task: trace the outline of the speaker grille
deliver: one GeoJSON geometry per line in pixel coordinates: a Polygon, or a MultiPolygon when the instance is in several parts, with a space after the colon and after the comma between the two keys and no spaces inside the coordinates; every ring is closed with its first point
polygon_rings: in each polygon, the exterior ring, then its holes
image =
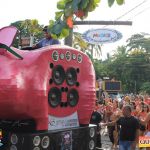
{"type": "Polygon", "coordinates": [[[76,106],[78,103],[79,98],[78,91],[75,89],[71,89],[68,93],[67,98],[68,104],[72,107],[76,106]]]}
{"type": "Polygon", "coordinates": [[[50,90],[48,94],[48,101],[50,105],[50,106],[54,107],[58,107],[56,106],[60,105],[61,101],[61,90],[56,87],[55,87],[51,89],[50,90]]]}
{"type": "Polygon", "coordinates": [[[52,72],[52,78],[55,83],[55,84],[59,85],[63,83],[65,79],[65,72],[64,68],[60,65],[56,65],[58,66],[55,66],[52,72]]]}
{"type": "Polygon", "coordinates": [[[72,86],[76,84],[77,80],[77,74],[76,69],[75,69],[71,67],[72,68],[67,69],[66,76],[66,81],[68,85],[72,86]]]}

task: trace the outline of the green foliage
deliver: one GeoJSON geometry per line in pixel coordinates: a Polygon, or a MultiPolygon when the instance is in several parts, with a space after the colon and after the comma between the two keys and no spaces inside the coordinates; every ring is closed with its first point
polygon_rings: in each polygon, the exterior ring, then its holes
{"type": "Polygon", "coordinates": [[[91,56],[89,57],[93,59],[94,59],[93,56],[94,52],[99,58],[101,55],[101,46],[99,45],[90,44],[85,41],[82,39],[82,35],[80,33],[76,32],[74,32],[73,35],[73,47],[80,50],[85,53],[91,56]]]}
{"type": "Polygon", "coordinates": [[[143,34],[134,34],[136,35],[132,35],[127,41],[128,44],[127,45],[129,51],[131,51],[135,49],[141,49],[147,51],[145,52],[150,52],[150,38],[146,38],[143,34]]]}
{"type": "Polygon", "coordinates": [[[57,7],[60,11],[61,10],[65,9],[66,1],[65,0],[61,0],[57,3],[57,7]]]}
{"type": "Polygon", "coordinates": [[[122,81],[123,92],[134,93],[145,92],[149,94],[150,94],[150,90],[149,92],[150,86],[150,48],[146,45],[150,45],[150,43],[149,38],[143,35],[137,34],[135,34],[129,38],[128,42],[126,46],[121,46],[116,49],[113,56],[109,56],[105,61],[96,61],[95,60],[94,65],[96,72],[96,76],[99,77],[109,76],[111,80],[114,76],[116,80],[118,80],[122,81]]]}
{"type": "Polygon", "coordinates": [[[55,12],[55,19],[57,20],[61,18],[64,12],[62,11],[58,11],[60,12],[55,12]]]}
{"type": "Polygon", "coordinates": [[[140,90],[142,90],[140,91],[148,94],[150,94],[150,82],[146,82],[144,83],[143,83],[140,90]]]}
{"type": "Polygon", "coordinates": [[[115,0],[108,0],[108,4],[110,8],[113,4],[114,4],[115,0]]]}
{"type": "Polygon", "coordinates": [[[82,10],[86,8],[89,2],[89,0],[82,0],[79,7],[81,8],[79,9],[83,9],[82,10]]]}
{"type": "Polygon", "coordinates": [[[43,30],[43,25],[39,25],[37,20],[35,19],[31,20],[27,19],[22,21],[17,21],[13,23],[9,24],[16,27],[19,31],[16,36],[16,38],[13,43],[14,48],[15,47],[19,47],[20,43],[22,37],[30,37],[31,35],[34,36],[34,42],[36,42],[43,37],[42,28],[43,30]]]}
{"type": "MultiPolygon", "coordinates": [[[[76,18],[80,18],[81,20],[85,19],[88,15],[88,13],[94,11],[100,2],[100,0],[61,0],[57,2],[57,8],[59,11],[58,10],[55,14],[55,19],[54,21],[50,21],[49,27],[52,28],[48,31],[50,31],[54,38],[58,38],[60,39],[68,36],[69,31],[74,27],[73,26],[73,22],[74,22],[76,18]],[[64,27],[65,29],[65,34],[64,31],[64,27]],[[67,29],[68,31],[66,31],[67,29]]],[[[111,6],[112,6],[115,0],[108,0],[108,5],[111,6]]],[[[124,0],[116,0],[116,1],[119,5],[123,4],[124,0]]]]}
{"type": "MultiPolygon", "coordinates": [[[[110,8],[113,4],[114,4],[115,0],[108,0],[108,4],[110,8]]],[[[124,2],[124,0],[116,0],[116,1],[118,5],[122,5],[124,2]]]]}
{"type": "Polygon", "coordinates": [[[122,5],[124,2],[124,0],[116,0],[116,1],[118,5],[122,5]]]}
{"type": "Polygon", "coordinates": [[[108,76],[108,71],[106,67],[107,63],[106,65],[106,62],[102,62],[101,60],[94,60],[94,62],[93,63],[96,75],[96,77],[97,79],[102,78],[108,76]]]}

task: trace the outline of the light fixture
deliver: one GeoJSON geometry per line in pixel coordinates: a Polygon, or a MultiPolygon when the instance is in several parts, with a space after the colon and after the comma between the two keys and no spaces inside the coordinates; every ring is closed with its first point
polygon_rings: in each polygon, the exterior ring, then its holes
{"type": "Polygon", "coordinates": [[[57,51],[53,51],[52,55],[52,59],[55,61],[58,61],[59,57],[59,55],[57,51]]]}
{"type": "Polygon", "coordinates": [[[83,58],[82,59],[82,55],[80,54],[78,54],[77,59],[78,63],[81,63],[83,58]]]}
{"type": "Polygon", "coordinates": [[[46,149],[46,147],[47,149],[50,143],[50,140],[48,136],[44,136],[42,139],[41,144],[42,148],[46,149]]]}
{"type": "Polygon", "coordinates": [[[18,139],[18,138],[16,134],[12,134],[10,139],[11,143],[15,145],[16,143],[17,145],[18,139]]]}
{"type": "Polygon", "coordinates": [[[68,51],[67,51],[65,56],[67,61],[70,61],[71,59],[71,53],[68,51]]]}
{"type": "Polygon", "coordinates": [[[34,146],[39,146],[40,144],[40,140],[41,142],[40,136],[36,136],[33,138],[33,142],[34,146]]]}

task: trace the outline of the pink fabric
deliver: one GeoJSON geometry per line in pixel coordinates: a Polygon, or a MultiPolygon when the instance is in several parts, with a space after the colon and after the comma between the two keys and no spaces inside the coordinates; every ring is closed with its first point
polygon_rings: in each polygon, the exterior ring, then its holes
{"type": "Polygon", "coordinates": [[[8,27],[1,28],[0,31],[0,43],[3,44],[7,45],[9,48],[11,46],[17,32],[17,28],[12,26],[8,26],[8,27]]]}

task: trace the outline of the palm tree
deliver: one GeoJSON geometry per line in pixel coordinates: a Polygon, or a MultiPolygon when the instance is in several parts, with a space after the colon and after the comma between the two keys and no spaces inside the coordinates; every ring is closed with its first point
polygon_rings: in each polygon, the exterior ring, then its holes
{"type": "Polygon", "coordinates": [[[74,32],[73,35],[73,47],[76,48],[89,55],[91,55],[91,56],[93,60],[94,56],[98,58],[102,55],[101,47],[100,45],[96,45],[88,43],[85,41],[83,39],[81,34],[77,32],[74,32]]]}

